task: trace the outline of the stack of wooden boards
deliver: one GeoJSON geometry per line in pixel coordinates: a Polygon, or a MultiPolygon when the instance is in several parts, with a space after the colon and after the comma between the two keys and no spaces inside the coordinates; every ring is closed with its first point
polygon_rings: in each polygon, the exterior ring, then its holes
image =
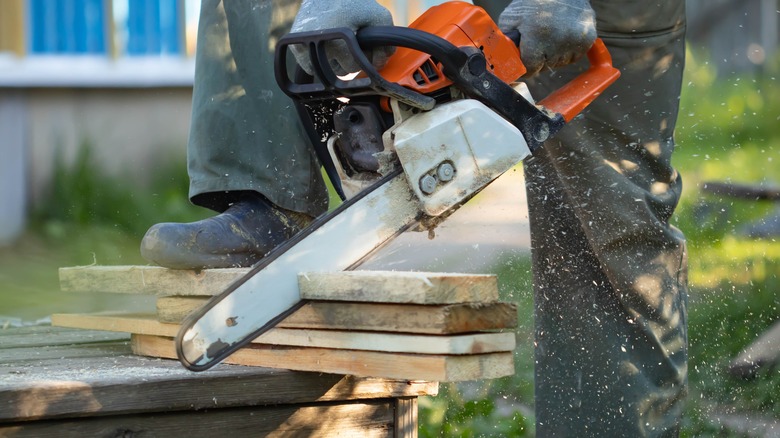
{"type": "MultiPolygon", "coordinates": [[[[348,271],[329,273],[308,273],[299,275],[300,294],[308,303],[279,324],[227,359],[227,363],[306,371],[411,380],[456,381],[496,378],[514,374],[513,351],[515,347],[516,305],[499,301],[496,277],[491,275],[448,274],[413,272],[348,271]]],[[[61,289],[66,292],[91,292],[148,294],[156,296],[157,313],[144,315],[116,313],[86,314],[54,314],[51,322],[56,326],[124,332],[130,333],[133,352],[140,355],[175,359],[174,338],[184,317],[248,270],[244,269],[212,269],[195,272],[148,266],[90,266],[59,269],[61,289]]]]}

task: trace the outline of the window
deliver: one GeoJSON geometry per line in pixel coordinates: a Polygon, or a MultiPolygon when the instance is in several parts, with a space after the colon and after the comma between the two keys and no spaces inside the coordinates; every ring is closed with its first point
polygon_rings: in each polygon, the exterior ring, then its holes
{"type": "Polygon", "coordinates": [[[29,52],[33,54],[107,54],[107,37],[106,2],[102,0],[29,0],[28,7],[28,29],[29,52]]]}

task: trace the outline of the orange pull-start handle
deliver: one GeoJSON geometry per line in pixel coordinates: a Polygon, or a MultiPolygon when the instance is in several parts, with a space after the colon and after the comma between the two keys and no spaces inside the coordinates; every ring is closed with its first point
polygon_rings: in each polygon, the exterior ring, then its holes
{"type": "Polygon", "coordinates": [[[613,67],[611,57],[602,39],[597,39],[587,53],[590,64],[590,68],[565,85],[538,102],[538,104],[555,113],[561,114],[567,123],[584,109],[620,76],[620,71],[613,67]]]}

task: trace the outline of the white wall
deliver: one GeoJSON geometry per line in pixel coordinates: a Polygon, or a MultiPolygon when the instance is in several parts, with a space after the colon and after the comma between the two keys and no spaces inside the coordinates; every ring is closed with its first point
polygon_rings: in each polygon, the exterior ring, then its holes
{"type": "Polygon", "coordinates": [[[29,197],[31,205],[37,205],[51,180],[53,167],[58,153],[64,158],[66,163],[71,163],[84,143],[91,144],[94,159],[108,175],[130,176],[129,181],[143,186],[159,161],[165,159],[181,159],[181,165],[185,166],[185,152],[191,108],[191,88],[105,89],[40,89],[27,91],[27,117],[29,121],[28,143],[29,197]]]}
{"type": "Polygon", "coordinates": [[[22,87],[0,88],[0,245],[9,244],[23,231],[28,211],[42,205],[47,190],[50,186],[57,157],[61,157],[66,165],[72,164],[82,146],[87,143],[91,146],[93,159],[100,169],[108,175],[123,176],[131,184],[143,187],[162,160],[179,160],[182,167],[186,166],[186,146],[190,118],[192,89],[188,86],[175,87],[125,88],[26,88],[22,87]]]}
{"type": "Polygon", "coordinates": [[[27,152],[25,147],[26,119],[23,109],[24,105],[24,99],[21,92],[11,92],[0,95],[0,246],[9,243],[23,230],[25,221],[27,201],[27,192],[26,179],[27,169],[25,165],[27,152]]]}

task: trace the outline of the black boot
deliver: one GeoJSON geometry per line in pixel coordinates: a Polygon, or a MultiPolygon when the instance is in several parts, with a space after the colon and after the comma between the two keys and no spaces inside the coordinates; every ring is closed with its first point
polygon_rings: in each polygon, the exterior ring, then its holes
{"type": "Polygon", "coordinates": [[[165,267],[177,269],[191,269],[245,267],[253,265],[275,247],[287,240],[311,222],[312,218],[307,215],[278,208],[259,194],[249,193],[231,205],[226,211],[214,217],[191,223],[163,223],[152,226],[147,232],[141,243],[141,255],[151,262],[165,267]]]}

